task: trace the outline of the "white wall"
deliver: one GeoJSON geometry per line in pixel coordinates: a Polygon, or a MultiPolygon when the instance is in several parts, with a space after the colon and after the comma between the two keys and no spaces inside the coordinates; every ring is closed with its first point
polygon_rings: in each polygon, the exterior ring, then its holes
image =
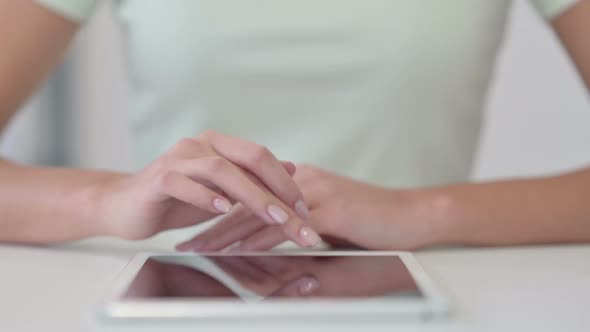
{"type": "MultiPolygon", "coordinates": [[[[590,102],[586,91],[556,40],[542,20],[538,18],[527,1],[517,0],[513,13],[511,24],[488,103],[488,117],[475,176],[479,179],[506,176],[538,174],[570,169],[590,162],[590,102]]],[[[74,49],[79,52],[77,68],[81,74],[77,77],[76,98],[73,103],[77,106],[75,155],[77,164],[89,167],[102,167],[118,169],[132,169],[131,146],[125,129],[126,93],[127,89],[116,26],[108,8],[104,7],[94,18],[79,36],[74,49]]]]}
{"type": "Polygon", "coordinates": [[[563,50],[545,22],[538,17],[527,1],[518,0],[514,9],[506,42],[500,60],[494,84],[488,101],[488,118],[482,142],[479,161],[475,171],[476,178],[484,178],[557,172],[590,163],[590,100],[588,93],[563,50]]]}
{"type": "Polygon", "coordinates": [[[128,88],[123,60],[119,30],[111,11],[111,2],[107,1],[102,6],[99,11],[76,38],[72,51],[76,53],[76,61],[74,71],[78,71],[73,83],[74,96],[73,105],[76,110],[73,129],[75,137],[79,138],[74,146],[74,162],[80,166],[128,170],[134,168],[132,147],[127,130],[127,94],[128,88]]]}

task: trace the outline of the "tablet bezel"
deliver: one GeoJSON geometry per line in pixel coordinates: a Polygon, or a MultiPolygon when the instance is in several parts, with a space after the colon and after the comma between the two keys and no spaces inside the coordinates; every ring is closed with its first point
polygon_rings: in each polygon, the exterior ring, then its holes
{"type": "Polygon", "coordinates": [[[296,251],[292,252],[270,251],[271,252],[231,253],[214,252],[197,254],[191,253],[149,252],[136,254],[115,280],[103,299],[99,304],[99,314],[104,317],[115,319],[213,319],[244,318],[249,319],[296,315],[301,316],[343,317],[374,316],[412,316],[424,318],[444,317],[450,312],[449,301],[426,273],[411,253],[399,251],[296,251]],[[295,301],[287,299],[277,299],[267,300],[254,304],[246,304],[230,300],[216,299],[199,300],[171,299],[121,301],[121,297],[127,289],[146,260],[153,256],[196,256],[359,256],[398,256],[406,266],[424,297],[418,298],[383,298],[363,300],[361,305],[357,300],[337,299],[315,299],[311,301],[295,301]]]}

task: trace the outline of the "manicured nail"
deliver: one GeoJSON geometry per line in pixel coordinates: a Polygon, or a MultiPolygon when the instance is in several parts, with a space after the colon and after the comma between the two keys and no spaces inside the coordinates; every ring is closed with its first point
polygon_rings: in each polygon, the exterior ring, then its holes
{"type": "Polygon", "coordinates": [[[311,247],[316,245],[320,243],[321,239],[319,235],[313,230],[310,227],[306,226],[302,226],[300,230],[299,234],[302,239],[305,243],[306,244],[311,247]]]}
{"type": "Polygon", "coordinates": [[[306,220],[309,218],[309,210],[306,204],[303,200],[298,200],[295,204],[295,210],[300,217],[306,220]]]}
{"type": "Polygon", "coordinates": [[[229,213],[232,207],[231,203],[225,199],[221,198],[215,198],[213,202],[213,204],[214,208],[223,213],[229,213]]]}
{"type": "Polygon", "coordinates": [[[318,289],[320,285],[318,280],[312,277],[305,277],[300,281],[299,290],[300,294],[305,296],[308,295],[312,294],[314,292],[318,289]]]}
{"type": "Polygon", "coordinates": [[[284,224],[288,219],[288,214],[281,208],[275,205],[269,205],[267,209],[268,214],[269,214],[274,221],[278,224],[284,224]]]}

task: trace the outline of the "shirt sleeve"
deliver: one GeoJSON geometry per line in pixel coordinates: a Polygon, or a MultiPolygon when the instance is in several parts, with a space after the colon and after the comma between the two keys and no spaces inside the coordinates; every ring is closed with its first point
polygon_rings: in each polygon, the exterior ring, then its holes
{"type": "Polygon", "coordinates": [[[532,0],[533,5],[535,6],[540,15],[542,15],[545,19],[550,20],[556,17],[580,0],[532,0]]]}
{"type": "Polygon", "coordinates": [[[99,0],[33,0],[44,7],[54,11],[63,16],[69,19],[73,20],[77,22],[82,22],[90,17],[96,4],[97,4],[99,0]]]}

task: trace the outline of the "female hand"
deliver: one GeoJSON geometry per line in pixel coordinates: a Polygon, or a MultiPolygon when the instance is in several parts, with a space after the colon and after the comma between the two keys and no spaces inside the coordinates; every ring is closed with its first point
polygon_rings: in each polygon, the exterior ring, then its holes
{"type": "Polygon", "coordinates": [[[216,279],[207,274],[188,266],[169,262],[165,262],[148,259],[139,271],[135,278],[124,295],[124,298],[141,300],[157,298],[197,298],[208,297],[239,298],[236,294],[216,279]]]}
{"type": "Polygon", "coordinates": [[[213,262],[221,269],[236,281],[243,287],[263,297],[295,297],[308,296],[317,290],[318,284],[317,279],[310,275],[304,272],[300,263],[304,263],[298,257],[294,259],[292,257],[254,256],[210,256],[206,258],[213,262]]]}
{"type": "MultiPolygon", "coordinates": [[[[209,274],[196,268],[175,262],[169,262],[149,259],[144,264],[129,287],[124,297],[129,299],[162,298],[233,298],[241,300],[239,296],[217,279],[209,274]]],[[[299,297],[311,295],[318,287],[317,280],[310,276],[304,275],[285,280],[281,278],[283,269],[286,262],[282,258],[266,257],[221,257],[207,257],[243,287],[263,297],[299,297]]]]}
{"type": "MultiPolygon", "coordinates": [[[[301,189],[310,207],[310,225],[321,234],[324,239],[336,245],[350,245],[370,249],[412,249],[432,244],[435,231],[423,216],[423,211],[417,207],[412,191],[391,190],[363,183],[318,168],[307,166],[298,166],[294,179],[301,189]]],[[[234,250],[247,251],[268,250],[289,239],[278,228],[265,224],[259,217],[239,207],[213,227],[190,240],[179,245],[177,249],[185,251],[215,251],[230,247],[234,250]]]]}
{"type": "Polygon", "coordinates": [[[244,287],[264,297],[305,297],[309,296],[324,297],[366,297],[381,296],[395,292],[418,291],[417,286],[402,261],[383,256],[366,257],[362,256],[337,257],[323,256],[263,256],[244,255],[240,256],[225,256],[209,257],[219,267],[231,276],[244,287]]]}
{"type": "Polygon", "coordinates": [[[191,226],[232,210],[232,202],[238,202],[265,223],[275,225],[284,232],[284,236],[303,246],[312,246],[319,242],[319,237],[303,220],[309,214],[301,192],[289,173],[294,171],[294,165],[278,161],[268,149],[252,143],[213,132],[208,132],[198,137],[184,139],[165,154],[137,174],[119,177],[103,186],[102,190],[101,219],[105,221],[110,234],[127,239],[144,239],[164,230],[191,226]]]}

